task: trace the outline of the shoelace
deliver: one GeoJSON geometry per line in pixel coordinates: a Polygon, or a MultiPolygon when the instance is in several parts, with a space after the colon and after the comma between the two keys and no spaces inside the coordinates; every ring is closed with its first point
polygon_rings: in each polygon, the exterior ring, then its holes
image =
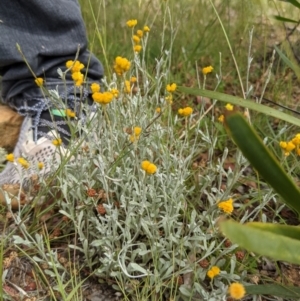
{"type": "MultiPolygon", "coordinates": [[[[67,144],[70,137],[70,132],[69,127],[64,117],[53,114],[53,111],[70,109],[76,113],[79,113],[81,104],[83,102],[89,101],[88,96],[89,95],[88,90],[84,89],[82,90],[80,95],[74,94],[74,87],[69,87],[66,92],[61,94],[60,99],[64,100],[58,103],[54,104],[52,100],[47,97],[30,99],[31,106],[25,99],[23,106],[15,107],[14,108],[20,115],[24,116],[28,116],[32,117],[33,140],[36,142],[40,137],[45,137],[49,130],[54,129],[58,131],[61,135],[63,142],[67,144]],[[62,102],[64,102],[63,106],[62,102]]],[[[83,114],[80,117],[83,123],[85,118],[83,114]]]]}

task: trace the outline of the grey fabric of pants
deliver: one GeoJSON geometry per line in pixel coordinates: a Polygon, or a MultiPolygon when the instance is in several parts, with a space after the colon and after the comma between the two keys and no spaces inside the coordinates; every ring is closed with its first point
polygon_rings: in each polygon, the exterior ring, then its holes
{"type": "MultiPolygon", "coordinates": [[[[28,63],[36,76],[43,77],[46,81],[48,88],[54,88],[58,85],[62,87],[63,84],[57,72],[58,67],[65,71],[65,63],[69,60],[74,60],[79,44],[80,46],[80,54],[78,58],[86,67],[81,73],[87,72],[89,81],[98,82],[103,75],[103,68],[98,59],[87,50],[87,42],[85,26],[82,18],[80,6],[77,0],[0,0],[0,74],[2,77],[2,99],[9,104],[11,103],[15,106],[22,105],[23,100],[28,100],[42,96],[40,90],[35,84],[33,76],[25,62],[17,49],[16,44],[19,44],[22,51],[28,63]]],[[[74,85],[72,80],[69,76],[68,81],[68,85],[74,85]]]]}

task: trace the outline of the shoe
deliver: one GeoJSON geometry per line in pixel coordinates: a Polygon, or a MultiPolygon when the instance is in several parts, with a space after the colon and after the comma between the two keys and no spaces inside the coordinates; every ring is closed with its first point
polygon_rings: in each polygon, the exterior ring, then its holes
{"type": "Polygon", "coordinates": [[[13,200],[17,196],[20,205],[21,201],[21,191],[29,191],[36,179],[43,180],[58,169],[62,162],[67,159],[69,163],[74,161],[74,155],[70,156],[70,152],[67,147],[70,141],[71,135],[68,121],[76,117],[66,117],[66,108],[70,108],[79,118],[81,123],[85,123],[85,114],[81,112],[78,108],[84,102],[90,106],[92,102],[89,97],[88,91],[84,90],[82,95],[79,97],[75,94],[72,95],[72,89],[69,89],[66,94],[60,97],[66,100],[63,106],[51,107],[49,99],[39,98],[41,99],[33,99],[31,105],[25,102],[23,106],[12,105],[20,115],[26,116],[23,122],[20,132],[18,141],[12,154],[7,157],[8,161],[4,169],[0,174],[0,203],[5,204],[5,190],[9,195],[13,200]]]}
{"type": "Polygon", "coordinates": [[[23,122],[20,132],[18,141],[15,147],[13,154],[8,156],[10,157],[4,169],[0,174],[0,187],[3,185],[19,184],[26,189],[29,186],[31,178],[35,175],[42,177],[47,175],[59,165],[62,156],[66,155],[67,150],[64,146],[54,130],[50,131],[35,142],[33,139],[32,118],[26,117],[23,122]]]}

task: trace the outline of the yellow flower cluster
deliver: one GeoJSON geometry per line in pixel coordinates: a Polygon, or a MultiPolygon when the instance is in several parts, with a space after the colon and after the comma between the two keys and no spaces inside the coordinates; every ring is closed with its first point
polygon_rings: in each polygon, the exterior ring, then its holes
{"type": "Polygon", "coordinates": [[[100,92],[100,85],[97,83],[92,83],[90,87],[91,87],[92,94],[93,93],[100,92]]]}
{"type": "Polygon", "coordinates": [[[177,87],[178,86],[174,83],[170,84],[169,83],[166,87],[166,90],[170,93],[176,92],[175,91],[177,87]]]}
{"type": "Polygon", "coordinates": [[[81,86],[84,80],[84,74],[80,72],[85,66],[80,61],[76,60],[77,61],[70,60],[66,62],[66,67],[71,70],[71,74],[72,78],[74,81],[76,86],[81,86]]]}
{"type": "Polygon", "coordinates": [[[110,91],[113,95],[116,99],[117,98],[119,94],[119,90],[115,88],[112,88],[110,91]]]}
{"type": "Polygon", "coordinates": [[[224,212],[228,214],[231,214],[232,213],[234,208],[233,205],[233,199],[231,198],[225,201],[222,201],[217,204],[218,208],[222,210],[224,212]]]}
{"type": "MultiPolygon", "coordinates": [[[[139,53],[142,49],[142,47],[140,43],[142,38],[143,38],[144,32],[148,33],[150,30],[151,29],[147,26],[144,26],[143,30],[140,29],[135,32],[137,33],[132,36],[132,40],[134,45],[133,48],[134,52],[139,53]]],[[[131,28],[136,26],[137,24],[137,20],[133,19],[135,20],[129,20],[126,22],[127,26],[131,28]]]]}
{"type": "Polygon", "coordinates": [[[173,103],[173,98],[172,94],[170,94],[165,97],[166,102],[170,104],[171,106],[173,103]]]}
{"type": "Polygon", "coordinates": [[[226,110],[229,111],[233,111],[234,107],[232,104],[228,103],[225,105],[226,110]]]}
{"type": "Polygon", "coordinates": [[[129,20],[126,22],[127,26],[131,28],[136,26],[137,24],[137,20],[136,19],[132,19],[130,20],[129,20]]]}
{"type": "Polygon", "coordinates": [[[79,72],[85,67],[80,61],[76,60],[77,61],[70,60],[68,62],[67,60],[66,66],[68,69],[71,68],[71,72],[73,73],[75,72],[79,72]]]}
{"type": "Polygon", "coordinates": [[[137,78],[134,76],[133,75],[130,79],[130,82],[133,83],[137,82],[137,78]]]}
{"type": "Polygon", "coordinates": [[[42,162],[38,162],[38,165],[37,163],[39,170],[40,168],[40,170],[44,168],[44,163],[42,162]]]}
{"type": "Polygon", "coordinates": [[[291,151],[295,150],[295,153],[300,156],[300,133],[298,133],[289,141],[280,141],[279,146],[283,149],[285,156],[286,156],[290,155],[291,151]]]}
{"type": "Polygon", "coordinates": [[[184,107],[186,108],[181,108],[178,110],[178,114],[186,117],[192,114],[193,110],[191,107],[184,107]]]}
{"type": "Polygon", "coordinates": [[[106,105],[112,101],[114,97],[114,95],[111,91],[107,91],[102,93],[100,92],[96,92],[92,94],[92,97],[94,101],[100,104],[105,105],[106,105]]]}
{"type": "Polygon", "coordinates": [[[125,58],[121,57],[122,56],[117,56],[115,59],[114,69],[117,75],[121,75],[129,70],[131,65],[130,61],[125,58]]]}
{"type": "Polygon", "coordinates": [[[148,174],[154,174],[157,170],[157,166],[149,161],[145,160],[146,161],[142,161],[141,166],[142,169],[148,174]]]}
{"type": "Polygon", "coordinates": [[[224,122],[225,118],[223,114],[218,117],[218,122],[219,120],[222,124],[224,122]]]}
{"type": "Polygon", "coordinates": [[[175,83],[169,84],[166,86],[166,91],[170,94],[165,97],[166,102],[168,102],[171,106],[173,102],[173,94],[176,90],[177,89],[177,85],[175,83]]]}
{"type": "Polygon", "coordinates": [[[246,292],[245,287],[241,284],[236,282],[231,284],[228,289],[228,294],[229,292],[230,297],[236,300],[240,300],[241,299],[245,296],[246,292]]]}
{"type": "Polygon", "coordinates": [[[119,92],[117,89],[113,88],[109,91],[108,91],[101,93],[100,91],[101,89],[99,84],[97,83],[92,83],[91,86],[92,95],[92,99],[96,102],[100,104],[105,105],[109,103],[113,100],[114,97],[118,97],[119,93],[119,92]]]}
{"type": "Polygon", "coordinates": [[[14,162],[15,159],[13,154],[11,153],[6,155],[6,160],[10,162],[14,162]]]}
{"type": "Polygon", "coordinates": [[[44,80],[43,78],[39,77],[38,76],[35,80],[36,85],[39,87],[43,86],[44,80]]]}
{"type": "Polygon", "coordinates": [[[213,71],[213,67],[211,66],[206,66],[208,67],[204,67],[202,70],[203,75],[207,75],[207,74],[212,72],[213,71]]]}
{"type": "Polygon", "coordinates": [[[143,27],[143,31],[146,32],[150,32],[150,28],[146,25],[143,27]]]}
{"type": "Polygon", "coordinates": [[[30,168],[29,167],[29,162],[25,159],[21,157],[17,159],[17,160],[20,165],[26,169],[30,168]]]}
{"type": "Polygon", "coordinates": [[[210,279],[212,279],[216,276],[220,274],[220,268],[217,266],[213,266],[208,270],[207,275],[210,279]]]}
{"type": "Polygon", "coordinates": [[[66,109],[65,112],[67,116],[71,118],[75,118],[76,116],[75,112],[70,109],[66,109]]]}
{"type": "Polygon", "coordinates": [[[133,133],[134,134],[130,135],[129,140],[132,142],[134,142],[138,140],[142,131],[142,128],[140,127],[134,127],[133,132],[133,133]]]}
{"type": "Polygon", "coordinates": [[[124,91],[126,94],[130,94],[131,90],[131,85],[130,81],[126,80],[125,79],[124,86],[124,91]]]}
{"type": "MultiPolygon", "coordinates": [[[[21,157],[17,159],[17,163],[18,163],[23,167],[26,169],[28,169],[30,165],[28,161],[25,159],[21,157]]],[[[11,153],[6,155],[6,160],[13,163],[14,161],[15,163],[15,158],[13,154],[11,153]]],[[[40,170],[41,169],[44,167],[44,164],[41,162],[38,162],[37,166],[40,170]]]]}
{"type": "Polygon", "coordinates": [[[58,146],[62,145],[62,139],[58,138],[56,140],[55,138],[52,142],[52,144],[58,147],[58,146]]]}

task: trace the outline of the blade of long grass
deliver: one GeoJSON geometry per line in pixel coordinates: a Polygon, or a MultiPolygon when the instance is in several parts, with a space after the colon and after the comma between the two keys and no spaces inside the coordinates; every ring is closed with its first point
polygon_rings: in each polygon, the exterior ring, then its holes
{"type": "Polygon", "coordinates": [[[262,113],[272,117],[277,118],[295,125],[300,127],[300,119],[275,109],[249,100],[245,100],[239,97],[233,96],[218,92],[206,90],[195,88],[191,88],[180,86],[178,90],[187,94],[201,96],[219,100],[226,103],[229,103],[262,113]]]}

